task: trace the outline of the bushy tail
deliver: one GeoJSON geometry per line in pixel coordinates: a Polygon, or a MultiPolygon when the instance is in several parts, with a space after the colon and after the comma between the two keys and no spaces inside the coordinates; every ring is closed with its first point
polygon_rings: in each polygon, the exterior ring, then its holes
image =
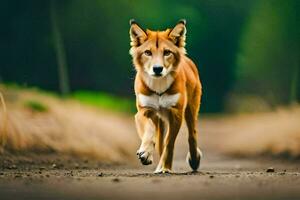
{"type": "Polygon", "coordinates": [[[0,151],[1,153],[4,149],[6,142],[7,136],[6,138],[7,134],[7,125],[8,121],[7,110],[3,94],[0,91],[0,99],[3,111],[2,121],[2,125],[0,127],[1,128],[0,131],[0,151]]]}

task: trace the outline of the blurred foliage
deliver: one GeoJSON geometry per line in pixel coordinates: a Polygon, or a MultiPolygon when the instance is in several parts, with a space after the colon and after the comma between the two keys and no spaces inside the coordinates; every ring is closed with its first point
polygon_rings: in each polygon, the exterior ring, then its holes
{"type": "MultiPolygon", "coordinates": [[[[38,86],[45,89],[59,91],[59,79],[55,48],[55,39],[52,34],[50,10],[50,1],[56,1],[56,7],[57,23],[66,55],[71,91],[83,90],[100,91],[122,97],[134,99],[133,85],[134,71],[128,51],[129,47],[129,18],[135,18],[144,28],[155,29],[163,29],[173,27],[179,18],[187,18],[187,50],[190,57],[195,61],[198,66],[203,85],[203,91],[202,112],[219,112],[224,110],[224,106],[230,99],[231,94],[247,94],[259,96],[272,105],[283,104],[299,100],[299,63],[299,7],[299,0],[245,0],[241,1],[227,0],[147,0],[143,1],[123,0],[93,0],[89,1],[75,0],[36,0],[22,1],[12,0],[2,3],[0,15],[1,27],[1,49],[0,80],[38,86]]],[[[96,102],[91,98],[95,95],[90,95],[89,102],[96,102]]]]}
{"type": "Polygon", "coordinates": [[[297,12],[299,12],[299,1],[289,0],[282,1],[280,0],[274,0],[270,1],[259,1],[252,10],[240,42],[241,47],[237,57],[237,68],[236,72],[237,78],[237,83],[235,87],[239,93],[249,93],[258,95],[264,97],[271,105],[275,105],[292,102],[297,100],[297,92],[295,91],[300,89],[297,77],[299,65],[299,50],[300,40],[299,17],[297,20],[297,12]]]}
{"type": "Polygon", "coordinates": [[[48,111],[48,107],[42,103],[38,101],[34,100],[28,100],[30,101],[26,101],[24,104],[24,106],[32,111],[37,112],[46,112],[48,111]]]}
{"type": "Polygon", "coordinates": [[[121,112],[134,113],[136,110],[134,101],[131,99],[122,98],[115,96],[103,93],[86,91],[77,91],[71,95],[72,99],[78,100],[82,103],[93,106],[110,110],[121,112]]]}

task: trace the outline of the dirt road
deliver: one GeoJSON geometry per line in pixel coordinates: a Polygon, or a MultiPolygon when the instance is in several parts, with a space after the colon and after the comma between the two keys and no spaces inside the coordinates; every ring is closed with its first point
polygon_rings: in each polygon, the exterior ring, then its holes
{"type": "Polygon", "coordinates": [[[153,175],[154,165],[145,167],[136,162],[125,164],[107,164],[89,159],[76,159],[69,156],[52,154],[6,154],[0,156],[0,200],[14,199],[132,199],[203,199],[300,199],[300,163],[295,161],[279,160],[260,158],[237,158],[227,157],[222,154],[220,146],[223,138],[231,135],[222,126],[220,121],[208,118],[201,121],[198,127],[201,131],[200,144],[204,153],[204,157],[201,163],[201,167],[199,173],[191,173],[189,168],[185,161],[187,150],[185,134],[181,133],[176,146],[174,169],[174,174],[158,175],[153,175]],[[274,167],[274,172],[266,172],[269,167],[274,167]]]}

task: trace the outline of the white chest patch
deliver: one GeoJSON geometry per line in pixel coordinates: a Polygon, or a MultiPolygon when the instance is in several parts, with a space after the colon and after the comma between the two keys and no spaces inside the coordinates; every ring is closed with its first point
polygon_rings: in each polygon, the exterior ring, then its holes
{"type": "Polygon", "coordinates": [[[138,102],[140,106],[145,107],[150,107],[155,109],[164,108],[169,108],[176,105],[177,104],[180,97],[180,93],[175,93],[177,94],[167,95],[169,94],[164,94],[160,96],[156,94],[151,94],[153,95],[147,96],[142,94],[138,94],[138,102]]]}
{"type": "Polygon", "coordinates": [[[152,90],[158,93],[162,93],[166,91],[171,85],[175,79],[169,74],[164,77],[156,79],[149,77],[148,75],[144,77],[144,80],[147,86],[152,90]]]}

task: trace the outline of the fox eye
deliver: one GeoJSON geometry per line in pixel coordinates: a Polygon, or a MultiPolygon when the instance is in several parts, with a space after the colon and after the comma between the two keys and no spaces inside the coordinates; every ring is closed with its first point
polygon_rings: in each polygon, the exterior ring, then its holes
{"type": "Polygon", "coordinates": [[[153,53],[149,50],[147,50],[143,53],[147,56],[151,56],[152,54],[153,53]]]}
{"type": "Polygon", "coordinates": [[[172,52],[169,50],[164,50],[164,53],[163,51],[164,56],[169,56],[172,52]]]}

